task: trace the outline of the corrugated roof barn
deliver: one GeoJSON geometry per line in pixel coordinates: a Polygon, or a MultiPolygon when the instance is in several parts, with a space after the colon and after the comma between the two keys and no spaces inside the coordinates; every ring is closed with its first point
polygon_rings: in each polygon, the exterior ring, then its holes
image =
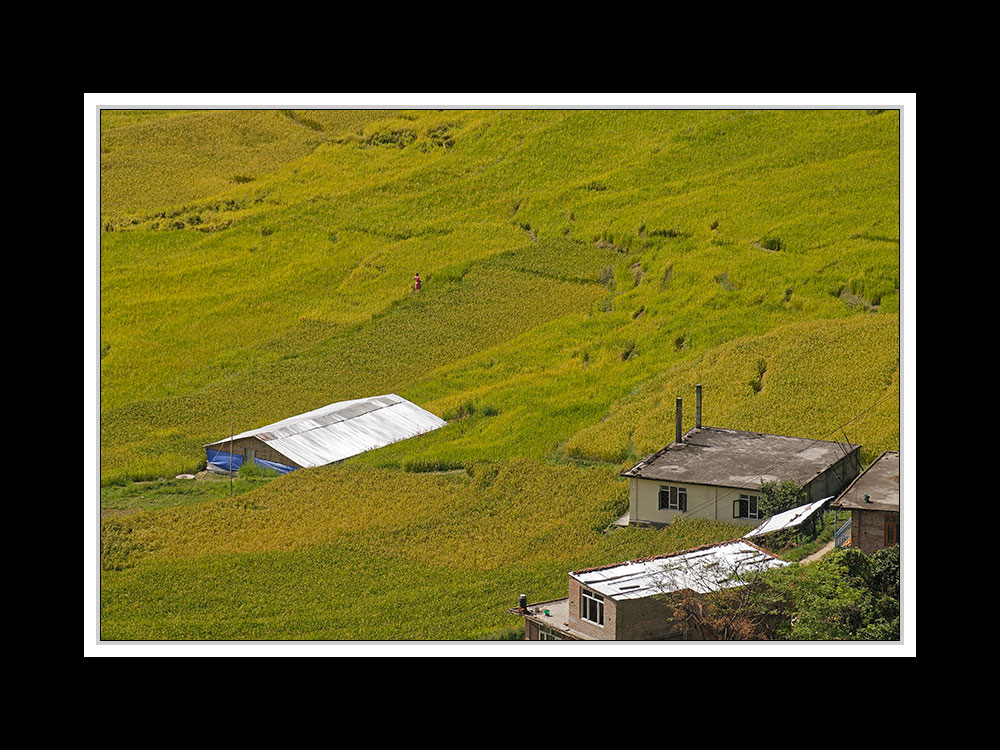
{"type": "Polygon", "coordinates": [[[219,471],[237,470],[245,460],[252,460],[268,468],[274,468],[283,473],[298,468],[310,468],[340,461],[358,454],[437,429],[447,422],[395,394],[336,402],[327,406],[205,445],[209,469],[219,471]]]}

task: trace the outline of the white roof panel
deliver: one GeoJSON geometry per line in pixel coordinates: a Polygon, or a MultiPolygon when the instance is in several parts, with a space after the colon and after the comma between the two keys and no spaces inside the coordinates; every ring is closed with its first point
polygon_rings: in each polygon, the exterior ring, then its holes
{"type": "Polygon", "coordinates": [[[795,527],[799,525],[819,510],[828,502],[834,498],[830,496],[821,500],[785,511],[770,517],[742,537],[749,538],[775,532],[781,530],[795,527]]]}
{"type": "Polygon", "coordinates": [[[233,439],[255,437],[302,467],[314,467],[342,460],[354,455],[437,429],[447,422],[395,394],[386,394],[381,396],[337,402],[312,411],[211,443],[207,446],[221,446],[233,439]]]}
{"type": "Polygon", "coordinates": [[[653,558],[569,574],[582,584],[599,593],[615,600],[641,598],[688,589],[700,593],[742,585],[747,576],[769,568],[781,567],[790,564],[747,542],[736,540],[679,554],[653,558]]]}

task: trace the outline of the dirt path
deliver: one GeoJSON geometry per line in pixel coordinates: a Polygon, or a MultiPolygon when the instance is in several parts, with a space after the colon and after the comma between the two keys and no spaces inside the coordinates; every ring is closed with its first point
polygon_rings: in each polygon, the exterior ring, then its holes
{"type": "Polygon", "coordinates": [[[835,541],[832,540],[816,552],[804,558],[800,562],[800,564],[808,564],[816,561],[834,549],[835,541]]]}

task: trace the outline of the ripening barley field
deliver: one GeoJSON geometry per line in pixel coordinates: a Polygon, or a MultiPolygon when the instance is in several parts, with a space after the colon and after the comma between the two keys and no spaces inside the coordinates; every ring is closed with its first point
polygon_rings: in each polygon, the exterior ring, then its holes
{"type": "Polygon", "coordinates": [[[899,116],[896,111],[832,110],[142,111],[105,110],[101,115],[100,380],[100,475],[105,486],[154,480],[204,468],[204,443],[340,400],[394,392],[449,420],[442,429],[329,467],[294,472],[236,496],[107,516],[101,525],[101,637],[105,639],[477,639],[519,627],[507,610],[523,592],[533,601],[566,596],[566,571],[733,538],[736,527],[693,521],[665,529],[604,529],[627,509],[627,486],[617,475],[624,466],[672,440],[674,398],[693,404],[694,384],[704,383],[706,424],[863,444],[865,462],[900,442],[899,116]],[[411,292],[416,271],[425,282],[420,295],[411,292]]]}

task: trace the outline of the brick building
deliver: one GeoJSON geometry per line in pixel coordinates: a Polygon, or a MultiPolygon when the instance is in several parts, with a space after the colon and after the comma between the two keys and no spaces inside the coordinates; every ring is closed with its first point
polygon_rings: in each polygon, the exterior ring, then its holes
{"type": "Polygon", "coordinates": [[[900,473],[898,451],[885,451],[868,467],[830,504],[831,508],[850,511],[849,540],[842,545],[857,548],[868,554],[900,543],[900,502],[899,495],[900,473]]]}
{"type": "Polygon", "coordinates": [[[675,619],[670,595],[685,592],[701,595],[724,588],[748,584],[760,571],[789,564],[771,553],[745,540],[736,540],[677,553],[569,572],[567,598],[528,605],[523,594],[518,607],[509,611],[525,619],[525,640],[600,640],[623,641],[667,640],[702,640],[701,634],[686,621],[675,619]]]}

